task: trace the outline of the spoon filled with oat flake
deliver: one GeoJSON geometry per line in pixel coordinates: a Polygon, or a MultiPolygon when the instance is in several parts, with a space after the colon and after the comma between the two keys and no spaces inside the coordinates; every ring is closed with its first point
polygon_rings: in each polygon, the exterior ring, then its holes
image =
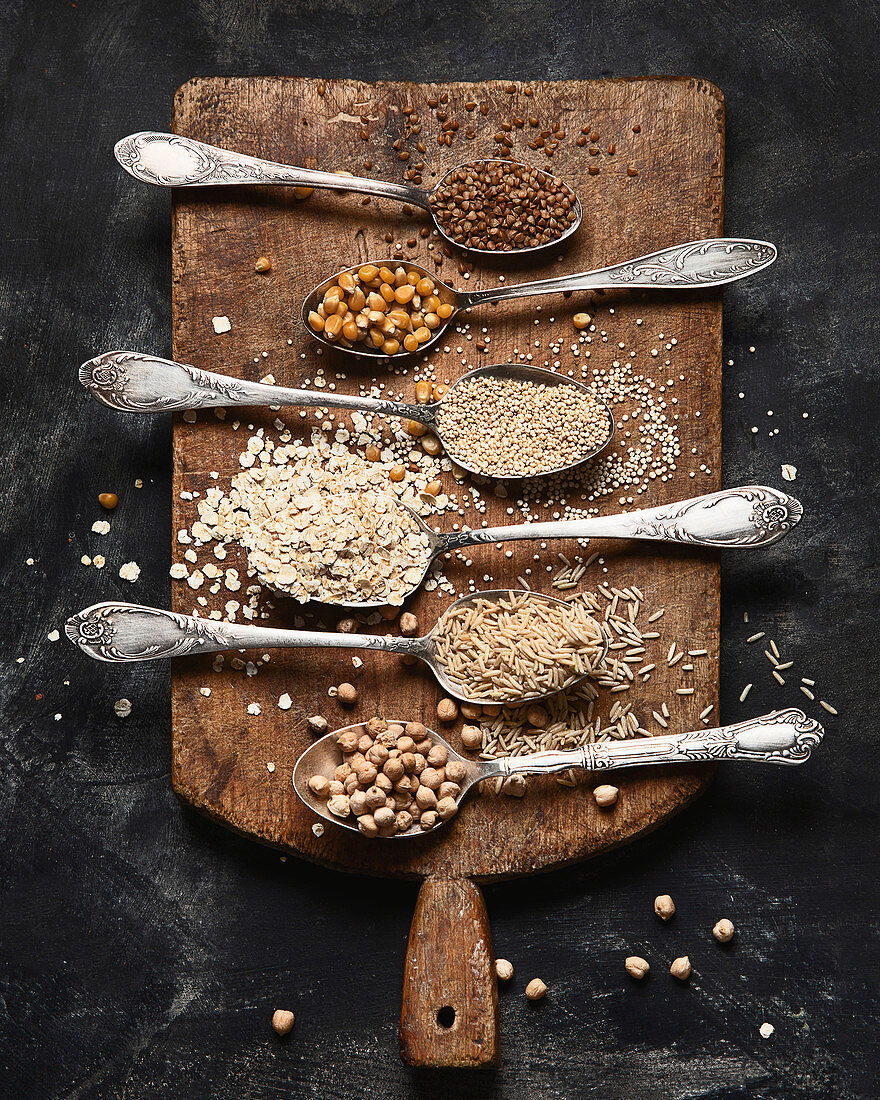
{"type": "Polygon", "coordinates": [[[688,242],[608,267],[539,281],[458,292],[418,265],[398,258],[364,263],[345,269],[318,284],[305,299],[301,312],[303,323],[316,341],[352,355],[376,358],[427,352],[453,323],[458,313],[481,305],[544,294],[605,289],[693,290],[719,286],[756,274],[774,262],[778,252],[771,243],[749,239],[719,238],[688,242]]]}
{"type": "Polygon", "coordinates": [[[823,738],[824,728],[797,708],[787,708],[728,726],[634,740],[586,744],[574,749],[559,749],[482,761],[462,758],[443,737],[419,723],[374,718],[324,736],[302,754],[293,768],[292,784],[301,801],[324,820],[370,837],[411,838],[429,832],[455,817],[465,796],[482,780],[517,775],[547,775],[575,768],[595,772],[642,766],[673,765],[727,760],[795,766],[804,763],[823,738]]]}
{"type": "Polygon", "coordinates": [[[287,406],[345,409],[369,414],[398,417],[413,424],[412,434],[435,433],[438,453],[441,443],[448,456],[468,472],[492,477],[517,478],[553,474],[585,463],[608,445],[614,432],[614,417],[604,401],[582,383],[545,369],[515,364],[481,367],[460,377],[437,402],[416,404],[322,390],[305,390],[245,381],[136,352],[116,351],[102,354],[84,363],[79,370],[80,383],[100,402],[120,411],[146,413],[239,406],[287,406]]]}
{"type": "Polygon", "coordinates": [[[507,159],[484,159],[460,165],[448,171],[430,192],[414,186],[358,177],[342,172],[325,172],[273,162],[228,150],[178,135],[150,131],[131,134],[117,143],[114,150],[118,162],[131,175],[142,182],[169,187],[195,187],[243,184],[279,184],[296,187],[299,197],[306,197],[315,188],[359,193],[399,201],[428,211],[439,234],[449,243],[475,253],[528,253],[560,244],[577,230],[582,218],[581,204],[571,187],[544,170],[507,159]]]}
{"type": "Polygon", "coordinates": [[[418,659],[429,666],[443,689],[450,695],[469,703],[514,703],[541,699],[572,687],[601,669],[610,644],[604,629],[580,600],[566,601],[529,591],[480,591],[449,604],[430,633],[422,638],[281,629],[212,620],[129,603],[107,602],[91,606],[71,617],[64,628],[69,639],[90,657],[109,662],[131,662],[236,649],[317,647],[384,651],[418,659]]]}

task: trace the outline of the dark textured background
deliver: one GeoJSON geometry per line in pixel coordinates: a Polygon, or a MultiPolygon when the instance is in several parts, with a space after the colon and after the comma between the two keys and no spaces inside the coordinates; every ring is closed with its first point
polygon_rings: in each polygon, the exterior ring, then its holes
{"type": "Polygon", "coordinates": [[[878,802],[876,786],[878,545],[876,504],[877,312],[877,7],[872,3],[601,0],[591,5],[556,0],[261,3],[257,0],[65,2],[7,0],[0,11],[0,188],[3,471],[0,781],[0,1094],[11,1097],[548,1097],[833,1097],[878,1096],[878,802]],[[396,1059],[396,1028],[406,936],[415,894],[412,886],[354,879],[288,861],[186,812],[170,793],[167,667],[105,668],[46,638],[73,609],[110,596],[168,603],[170,430],[166,421],[115,416],[90,403],[74,381],[76,364],[100,350],[128,346],[167,354],[169,326],[169,195],[125,177],[110,156],[114,140],[132,130],[167,127],[173,90],[192,75],[257,73],[404,79],[544,78],[684,74],[716,81],[727,100],[727,232],[775,240],[782,257],[769,275],[730,288],[725,305],[725,481],[780,484],[780,463],[794,463],[807,516],[794,536],[767,553],[724,559],[723,719],[805,701],[792,685],[778,690],[758,647],[742,645],[746,633],[763,627],[840,708],[821,752],[804,770],[723,769],[709,794],[672,824],[613,858],[487,891],[497,951],[518,967],[513,987],[502,991],[503,1067],[495,1073],[406,1071],[396,1059]],[[121,494],[109,539],[90,534],[100,490],[121,494]],[[654,976],[637,988],[621,970],[631,950],[654,960],[654,976]],[[695,980],[680,988],[664,973],[670,959],[686,950],[695,964],[695,980]],[[654,893],[669,890],[680,907],[672,926],[661,927],[650,910],[654,893]],[[296,1010],[296,1032],[281,1044],[268,1027],[275,1006],[296,1010]],[[728,914],[740,932],[726,952],[708,936],[713,921],[728,914]],[[521,988],[535,974],[551,986],[546,1003],[530,1009],[521,988]],[[135,589],[118,579],[118,566],[134,558],[144,570],[135,589]],[[103,573],[80,566],[80,555],[103,552],[109,561],[103,573]],[[120,723],[111,706],[120,695],[133,700],[134,714],[120,723]],[[736,701],[747,680],[756,682],[747,708],[736,701]],[[777,1028],[768,1042],[757,1035],[764,1019],[777,1028]]]}

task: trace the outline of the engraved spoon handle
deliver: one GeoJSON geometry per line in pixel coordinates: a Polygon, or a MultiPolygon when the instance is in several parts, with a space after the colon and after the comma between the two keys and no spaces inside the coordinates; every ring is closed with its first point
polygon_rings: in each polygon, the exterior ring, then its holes
{"type": "Polygon", "coordinates": [[[378,197],[391,198],[431,210],[427,193],[415,187],[358,177],[320,171],[274,162],[231,151],[185,137],[168,133],[147,131],[133,134],[121,139],[114,147],[115,158],[127,172],[139,181],[161,186],[175,187],[244,184],[281,184],[362,193],[378,197]]]}
{"type": "Polygon", "coordinates": [[[656,507],[602,517],[592,517],[580,520],[534,523],[449,533],[439,536],[442,552],[469,545],[527,539],[568,538],[624,538],[724,548],[766,547],[785,535],[802,519],[803,507],[797,499],[785,493],[766,486],[743,486],[656,507]]]}
{"type": "Polygon", "coordinates": [[[262,405],[274,406],[293,405],[304,407],[335,407],[413,419],[429,425],[434,423],[433,407],[326,391],[302,390],[246,381],[210,372],[150,355],[128,351],[114,351],[101,354],[81,365],[79,372],[80,381],[98,401],[118,411],[152,413],[191,409],[262,405]]]}
{"type": "Polygon", "coordinates": [[[69,640],[91,657],[108,662],[133,662],[234,649],[315,647],[380,650],[423,657],[425,653],[424,639],[389,637],[373,635],[285,630],[197,618],[161,609],[123,602],[104,602],[89,607],[71,617],[64,627],[69,640]]]}
{"type": "Polygon", "coordinates": [[[638,766],[736,760],[783,765],[803,764],[824,736],[824,728],[797,708],[787,708],[731,725],[675,735],[593,744],[570,750],[557,750],[504,758],[489,765],[489,775],[550,774],[574,767],[597,771],[638,766]]]}
{"type": "Polygon", "coordinates": [[[732,238],[714,238],[695,241],[661,250],[633,260],[591,271],[533,282],[459,293],[459,299],[463,308],[493,302],[554,292],[635,287],[658,289],[688,289],[718,286],[755,274],[773,263],[778,251],[771,243],[756,240],[732,238]]]}

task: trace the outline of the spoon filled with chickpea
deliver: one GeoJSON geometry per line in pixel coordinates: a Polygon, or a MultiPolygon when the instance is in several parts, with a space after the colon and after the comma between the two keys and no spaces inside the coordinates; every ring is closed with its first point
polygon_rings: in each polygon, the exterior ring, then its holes
{"type": "Polygon", "coordinates": [[[331,389],[305,390],[251,382],[214,373],[146,354],[127,351],[105,352],[79,367],[80,383],[100,402],[119,411],[146,413],[239,406],[296,406],[318,408],[331,407],[402,418],[428,454],[439,455],[441,448],[465,471],[489,477],[518,478],[559,473],[588,461],[609,445],[616,423],[607,404],[585,385],[552,371],[518,364],[481,367],[462,376],[436,400],[419,403],[434,395],[427,383],[416,384],[417,404],[341,393],[331,389]],[[487,438],[484,428],[490,415],[496,422],[491,438],[487,438]],[[499,420],[496,415],[502,404],[509,414],[499,420]]]}
{"type": "MultiPolygon", "coordinates": [[[[634,767],[730,760],[792,766],[805,763],[824,736],[824,728],[797,708],[788,708],[730,725],[680,734],[587,744],[574,749],[555,749],[488,760],[465,759],[439,734],[420,723],[377,718],[342,728],[315,741],[296,761],[291,779],[295,792],[309,809],[326,821],[369,837],[411,838],[426,834],[454,818],[467,794],[482,780],[529,775],[548,775],[576,768],[596,773],[634,767]]],[[[617,789],[605,784],[593,793],[597,804],[608,809],[617,802],[617,789]]]]}
{"type": "Polygon", "coordinates": [[[582,221],[582,205],[569,185],[543,170],[507,159],[485,159],[466,163],[449,170],[430,192],[414,186],[354,176],[346,172],[324,172],[260,159],[174,134],[148,131],[132,134],[118,141],[113,151],[122,168],[139,181],[166,187],[194,187],[249,184],[279,184],[296,187],[298,196],[305,199],[312,189],[328,189],[396,200],[429,212],[438,233],[449,243],[473,253],[530,253],[560,244],[575,232],[582,221]]]}
{"type": "Polygon", "coordinates": [[[450,604],[427,636],[415,637],[283,629],[205,619],[141,605],[114,601],[95,604],[72,616],[64,626],[68,639],[91,658],[116,664],[230,650],[258,648],[334,648],[382,651],[420,660],[430,668],[444,692],[466,703],[533,702],[574,686],[600,670],[608,651],[608,635],[580,601],[568,602],[540,593],[501,590],[474,592],[450,604]],[[552,645],[537,656],[531,651],[513,668],[510,664],[519,634],[552,638],[552,645]],[[479,662],[473,657],[475,643],[482,650],[479,662]]]}
{"type": "Polygon", "coordinates": [[[317,341],[354,356],[387,357],[424,352],[433,347],[461,311],[490,303],[552,293],[621,288],[682,290],[715,287],[755,274],[773,263],[778,253],[771,243],[747,239],[714,238],[673,246],[630,261],[594,270],[544,280],[466,291],[455,290],[415,263],[394,259],[371,262],[344,269],[318,284],[304,300],[301,312],[303,323],[317,341]]]}

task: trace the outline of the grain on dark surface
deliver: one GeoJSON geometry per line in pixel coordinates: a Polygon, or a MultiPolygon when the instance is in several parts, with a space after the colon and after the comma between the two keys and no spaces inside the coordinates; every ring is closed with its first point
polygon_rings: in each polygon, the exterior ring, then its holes
{"type": "Polygon", "coordinates": [[[880,36],[868,5],[690,3],[661,13],[653,3],[412,5],[405,21],[385,25],[392,48],[377,48],[375,12],[347,2],[307,8],[285,3],[17,3],[3,9],[0,61],[3,100],[0,174],[5,267],[0,278],[0,333],[5,354],[2,579],[8,625],[3,634],[0,1076],[5,1094],[26,1097],[351,1096],[866,1097],[877,1095],[878,960],[872,942],[876,922],[877,798],[873,767],[878,542],[874,429],[878,228],[873,193],[878,151],[871,80],[880,36]],[[195,74],[285,73],[363,79],[591,78],[659,73],[700,76],[724,89],[727,108],[726,231],[775,240],[782,256],[770,275],[725,292],[724,484],[778,480],[779,464],[793,462],[808,515],[795,537],[761,556],[724,559],[721,716],[727,720],[805,698],[776,684],[747,633],[766,628],[841,710],[820,753],[805,770],[721,772],[705,798],[643,842],[595,862],[487,890],[495,949],[518,969],[501,994],[500,1030],[509,1055],[498,1071],[408,1072],[397,1059],[400,972],[415,892],[411,884],[343,877],[258,847],[182,809],[170,790],[167,670],[94,666],[47,636],[71,610],[107,596],[168,603],[169,424],[119,417],[88,403],[72,386],[76,365],[100,349],[130,346],[169,352],[169,198],[118,173],[109,150],[122,133],[166,125],[173,91],[195,74]],[[91,535],[99,491],[120,493],[110,537],[91,535]],[[652,959],[654,975],[635,989],[621,966],[631,952],[652,959]],[[686,951],[696,971],[687,988],[665,980],[669,961],[686,951]],[[296,1011],[294,1033],[281,1044],[269,1027],[274,1007],[296,1011]],[[679,911],[666,927],[650,911],[655,893],[670,891],[679,911]],[[726,914],[740,930],[727,951],[711,940],[711,926],[726,914]],[[547,1000],[532,1010],[521,993],[533,975],[549,983],[547,1000]],[[118,580],[118,566],[134,559],[143,567],[137,586],[118,580]],[[82,554],[107,554],[104,573],[78,565],[82,554]],[[135,706],[128,720],[115,719],[112,702],[125,695],[135,706]],[[777,1026],[769,1041],[757,1036],[764,1019],[777,1026]],[[752,680],[748,709],[736,701],[752,680]]]}

